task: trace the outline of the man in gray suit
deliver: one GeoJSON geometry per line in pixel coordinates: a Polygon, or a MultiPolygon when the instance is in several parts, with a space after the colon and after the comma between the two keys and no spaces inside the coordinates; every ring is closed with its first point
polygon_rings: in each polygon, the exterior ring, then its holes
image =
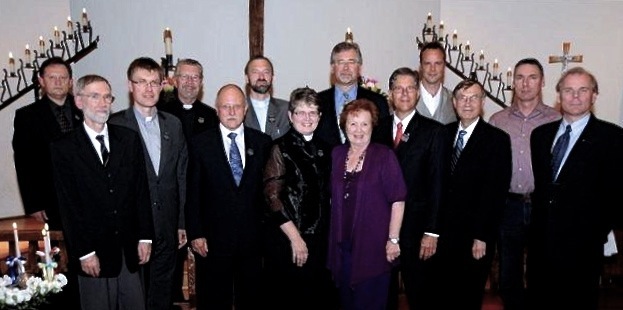
{"type": "Polygon", "coordinates": [[[290,126],[288,115],[288,102],[271,96],[272,88],[272,82],[274,75],[272,62],[265,56],[260,55],[251,57],[245,67],[245,78],[247,85],[247,99],[248,111],[245,116],[244,125],[251,128],[261,131],[271,136],[273,140],[279,138],[289,130],[290,126]]]}
{"type": "Polygon", "coordinates": [[[448,124],[457,120],[457,116],[452,103],[452,94],[443,84],[445,72],[446,54],[444,47],[437,41],[427,43],[420,49],[420,72],[422,79],[420,85],[420,97],[416,109],[420,114],[426,117],[431,118],[444,124],[448,124]]]}
{"type": "Polygon", "coordinates": [[[142,57],[134,60],[130,65],[127,72],[129,90],[133,100],[132,106],[111,116],[110,123],[124,126],[139,132],[143,143],[151,201],[151,207],[155,230],[155,236],[152,246],[152,259],[146,270],[147,300],[147,308],[151,310],[158,309],[169,310],[172,305],[171,299],[176,250],[186,243],[185,233],[184,212],[186,189],[186,176],[188,157],[188,151],[181,123],[176,116],[156,109],[164,77],[164,72],[158,63],[150,58],[142,57]]]}

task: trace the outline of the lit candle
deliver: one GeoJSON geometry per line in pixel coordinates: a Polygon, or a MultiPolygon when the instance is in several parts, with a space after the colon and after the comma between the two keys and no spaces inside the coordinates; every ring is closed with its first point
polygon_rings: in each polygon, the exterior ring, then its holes
{"type": "Polygon", "coordinates": [[[14,60],[12,52],[9,52],[9,63],[8,61],[9,66],[9,70],[11,74],[15,74],[15,60],[14,60]]]}
{"type": "Polygon", "coordinates": [[[444,31],[444,22],[442,21],[440,21],[439,30],[439,34],[438,34],[442,41],[443,41],[444,31]]]}
{"type": "Polygon", "coordinates": [[[480,52],[479,61],[479,65],[480,67],[484,67],[484,52],[482,49],[480,52]]]}
{"type": "Polygon", "coordinates": [[[429,12],[427,17],[426,24],[426,28],[428,29],[432,28],[433,21],[432,20],[432,14],[433,13],[429,12]]]}
{"type": "Polygon", "coordinates": [[[51,256],[50,258],[51,248],[50,239],[49,234],[48,225],[47,222],[44,226],[44,230],[43,228],[42,233],[44,237],[44,242],[45,258],[46,264],[52,263],[51,262],[51,256]]]}
{"type": "Polygon", "coordinates": [[[89,22],[86,10],[86,8],[83,8],[81,18],[81,20],[83,28],[83,32],[87,32],[88,30],[88,24],[89,22]]]}
{"type": "Polygon", "coordinates": [[[163,34],[165,46],[165,54],[168,55],[172,55],[172,35],[171,30],[167,27],[165,29],[163,34]]]}
{"type": "Polygon", "coordinates": [[[41,55],[45,55],[45,42],[42,36],[40,36],[39,39],[39,52],[41,55]]]}
{"type": "Polygon", "coordinates": [[[494,59],[493,68],[493,76],[497,78],[497,76],[499,72],[499,68],[498,59],[494,59]]]}
{"type": "Polygon", "coordinates": [[[55,25],[53,33],[55,45],[58,46],[60,46],[60,32],[57,27],[55,25]]]}
{"type": "Polygon", "coordinates": [[[15,244],[15,255],[17,258],[21,257],[21,251],[20,253],[19,243],[17,226],[16,222],[13,222],[12,227],[13,225],[13,229],[15,244]]]}
{"type": "Polygon", "coordinates": [[[466,58],[469,58],[471,50],[470,43],[469,41],[466,41],[465,50],[465,54],[466,58]]]}
{"type": "Polygon", "coordinates": [[[353,34],[350,27],[349,28],[348,26],[347,31],[345,35],[345,41],[351,43],[353,43],[353,34]]]}
{"type": "Polygon", "coordinates": [[[25,56],[25,61],[27,65],[31,63],[31,52],[28,44],[26,44],[25,47],[25,52],[24,50],[25,56]]]}
{"type": "Polygon", "coordinates": [[[457,30],[455,29],[453,33],[452,39],[452,43],[453,47],[456,47],[457,45],[458,39],[457,30]]]}
{"type": "Polygon", "coordinates": [[[512,80],[513,75],[511,67],[508,67],[506,75],[507,79],[507,83],[506,81],[507,87],[511,88],[512,80]]]}
{"type": "Polygon", "coordinates": [[[68,35],[72,35],[73,33],[73,24],[71,20],[71,16],[68,16],[67,19],[67,23],[66,25],[67,29],[67,33],[68,35]]]}

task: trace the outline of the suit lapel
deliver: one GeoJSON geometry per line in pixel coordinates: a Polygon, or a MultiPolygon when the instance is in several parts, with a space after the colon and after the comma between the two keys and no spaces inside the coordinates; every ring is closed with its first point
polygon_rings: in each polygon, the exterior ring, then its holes
{"type": "Polygon", "coordinates": [[[158,117],[160,130],[160,137],[161,145],[160,158],[159,171],[158,176],[162,170],[164,166],[168,164],[167,160],[171,158],[171,148],[172,141],[169,133],[170,131],[168,127],[169,123],[165,117],[162,113],[158,113],[158,117]]]}
{"type": "Polygon", "coordinates": [[[256,113],[249,97],[247,97],[246,102],[247,100],[248,110],[245,117],[245,125],[249,127],[253,128],[257,130],[261,130],[261,128],[256,113]]]}

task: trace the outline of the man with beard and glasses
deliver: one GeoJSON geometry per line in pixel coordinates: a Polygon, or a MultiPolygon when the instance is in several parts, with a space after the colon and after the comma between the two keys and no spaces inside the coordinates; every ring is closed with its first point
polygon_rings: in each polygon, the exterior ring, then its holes
{"type": "Polygon", "coordinates": [[[359,83],[360,74],[363,61],[361,51],[359,47],[356,43],[346,42],[341,42],[333,47],[330,58],[331,74],[331,78],[334,84],[329,88],[323,91],[318,94],[321,101],[321,107],[322,115],[316,132],[320,138],[324,140],[333,146],[341,144],[346,141],[346,136],[340,129],[338,125],[339,116],[344,106],[351,101],[358,99],[368,99],[374,103],[379,113],[378,118],[381,119],[389,115],[389,108],[387,100],[384,96],[360,86],[359,83]]]}
{"type": "Polygon", "coordinates": [[[265,56],[259,55],[251,58],[247,63],[245,67],[245,74],[248,111],[245,116],[244,125],[254,129],[259,130],[271,136],[273,140],[278,138],[285,134],[290,128],[288,113],[289,102],[271,96],[274,73],[272,62],[265,56]]]}

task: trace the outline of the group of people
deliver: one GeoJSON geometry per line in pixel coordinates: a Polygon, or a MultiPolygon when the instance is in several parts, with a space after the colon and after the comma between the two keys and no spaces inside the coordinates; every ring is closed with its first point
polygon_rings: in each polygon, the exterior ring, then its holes
{"type": "Polygon", "coordinates": [[[271,96],[275,68],[267,56],[252,56],[245,67],[245,89],[230,83],[218,89],[213,108],[200,101],[204,74],[202,65],[194,59],[180,59],[173,74],[173,96],[162,97],[165,73],[156,61],[147,57],[136,58],[126,70],[131,106],[112,114],[113,92],[106,78],[90,74],[73,81],[71,68],[60,58],[50,58],[41,64],[38,78],[44,95],[33,104],[16,110],[13,145],[19,187],[26,213],[64,232],[69,258],[69,299],[83,309],[170,309],[181,296],[183,265],[189,248],[196,257],[196,309],[255,309],[261,306],[273,309],[397,309],[401,282],[411,309],[481,309],[485,287],[496,251],[500,262],[499,282],[505,309],[530,309],[540,305],[597,309],[601,257],[607,232],[621,223],[621,212],[611,205],[620,182],[616,178],[623,169],[623,128],[597,119],[591,111],[599,94],[594,75],[579,66],[564,72],[556,86],[560,111],[542,103],[543,68],[536,58],[521,59],[514,68],[512,105],[484,120],[485,89],[478,81],[464,80],[451,91],[443,85],[447,51],[436,41],[421,47],[419,71],[404,66],[391,73],[387,98],[359,85],[363,57],[358,44],[343,41],[334,46],[330,59],[333,86],[320,92],[305,86],[292,91],[288,101],[271,96]]]}

